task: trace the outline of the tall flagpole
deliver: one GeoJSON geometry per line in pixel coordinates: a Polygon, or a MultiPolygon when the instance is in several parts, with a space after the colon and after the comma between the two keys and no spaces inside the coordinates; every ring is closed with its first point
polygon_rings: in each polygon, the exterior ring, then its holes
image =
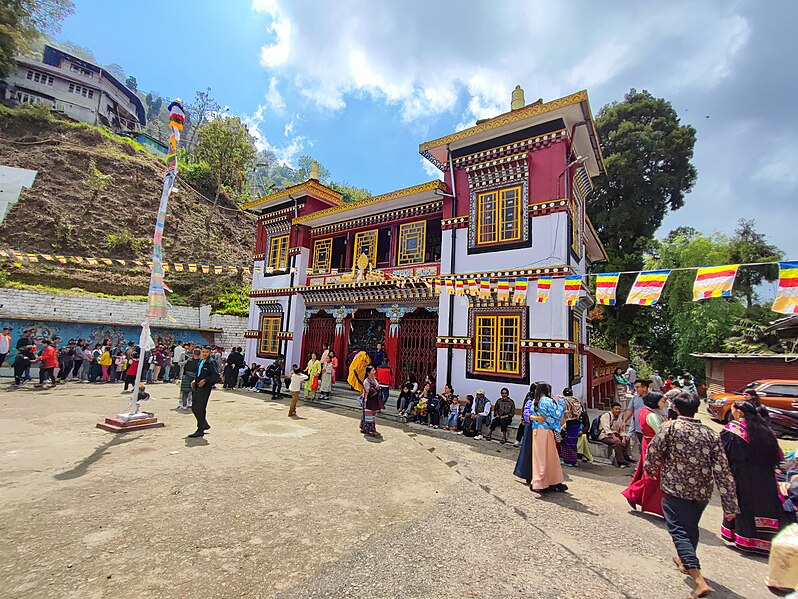
{"type": "Polygon", "coordinates": [[[170,148],[166,160],[166,169],[153,238],[152,268],[149,287],[146,320],[142,324],[142,329],[139,345],[139,362],[130,404],[127,414],[118,414],[116,419],[106,419],[106,423],[98,423],[98,427],[117,432],[121,430],[131,430],[131,424],[136,429],[164,425],[147,414],[138,412],[138,391],[143,371],[145,351],[153,345],[150,334],[150,323],[152,319],[165,318],[174,322],[168,313],[169,304],[165,295],[163,278],[162,241],[169,196],[172,191],[177,173],[177,150],[180,138],[180,132],[184,128],[185,115],[182,102],[178,97],[169,106],[170,148]],[[137,427],[134,423],[152,421],[137,427]]]}

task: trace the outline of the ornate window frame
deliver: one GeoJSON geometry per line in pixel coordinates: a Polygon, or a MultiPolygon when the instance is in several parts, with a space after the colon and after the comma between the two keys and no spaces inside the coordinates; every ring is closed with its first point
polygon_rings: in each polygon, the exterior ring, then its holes
{"type": "Polygon", "coordinates": [[[313,256],[313,261],[312,266],[315,272],[325,273],[330,272],[332,256],[333,237],[329,237],[324,239],[318,239],[314,241],[313,256]]]}
{"type": "Polygon", "coordinates": [[[279,341],[278,334],[282,328],[283,312],[262,312],[260,316],[258,346],[257,356],[262,358],[271,357],[276,357],[279,353],[279,341]]]}
{"type": "Polygon", "coordinates": [[[423,263],[426,250],[426,221],[414,221],[416,222],[404,223],[399,226],[398,236],[397,259],[396,266],[403,266],[423,263]],[[415,247],[411,250],[407,247],[410,241],[416,241],[415,247]]]}
{"type": "Polygon", "coordinates": [[[282,270],[287,268],[287,255],[289,236],[290,235],[287,234],[283,235],[278,235],[270,238],[269,249],[268,266],[276,270],[282,270]]]}
{"type": "Polygon", "coordinates": [[[528,380],[527,353],[521,351],[521,339],[525,338],[527,333],[528,311],[526,306],[516,307],[480,307],[470,306],[469,311],[469,336],[473,341],[466,357],[466,378],[486,379],[519,383],[528,380]],[[480,352],[479,331],[481,324],[493,327],[495,338],[492,343],[495,363],[493,369],[477,368],[477,360],[480,352]],[[499,364],[502,343],[509,340],[514,346],[511,351],[517,360],[515,369],[501,368],[499,364]],[[503,319],[510,319],[515,322],[514,331],[515,336],[505,337],[504,342],[501,335],[495,335],[504,322],[508,321],[503,319]]]}
{"type": "Polygon", "coordinates": [[[571,386],[581,382],[583,377],[582,366],[582,355],[580,352],[580,348],[583,344],[582,328],[583,312],[576,309],[569,309],[570,323],[569,339],[575,343],[576,347],[575,351],[569,356],[569,371],[571,386]]]}
{"type": "Polygon", "coordinates": [[[372,268],[376,266],[378,234],[378,228],[365,231],[361,231],[355,234],[353,264],[356,264],[358,259],[361,254],[365,253],[371,264],[372,268]]]}

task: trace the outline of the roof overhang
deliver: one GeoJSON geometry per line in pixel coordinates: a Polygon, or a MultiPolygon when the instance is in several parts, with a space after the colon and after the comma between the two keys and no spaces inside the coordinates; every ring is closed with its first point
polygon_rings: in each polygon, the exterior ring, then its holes
{"type": "Polygon", "coordinates": [[[629,359],[610,351],[594,347],[589,347],[588,350],[591,354],[606,364],[618,364],[628,362],[629,359]]]}
{"type": "Polygon", "coordinates": [[[433,181],[361,200],[357,202],[352,202],[307,214],[294,219],[294,223],[317,227],[335,223],[343,219],[351,220],[360,216],[372,215],[375,211],[382,212],[387,212],[409,206],[424,204],[442,198],[437,192],[449,193],[446,184],[437,179],[433,181]]]}
{"type": "Polygon", "coordinates": [[[302,183],[288,187],[258,199],[254,200],[242,205],[242,209],[257,209],[262,210],[272,206],[280,204],[284,202],[288,199],[296,199],[308,195],[318,198],[333,206],[342,206],[347,204],[341,199],[343,194],[322,184],[314,179],[310,179],[302,183]]]}
{"type": "Polygon", "coordinates": [[[705,359],[777,359],[785,361],[793,361],[798,360],[798,354],[746,354],[724,353],[691,353],[690,355],[693,357],[705,359]]]}
{"type": "Polygon", "coordinates": [[[586,239],[586,250],[588,260],[593,264],[608,262],[608,257],[604,246],[600,239],[596,230],[590,219],[586,217],[585,219],[587,224],[586,239]]]}
{"type": "Polygon", "coordinates": [[[543,123],[557,119],[563,119],[570,136],[576,153],[587,158],[585,165],[591,177],[597,175],[605,170],[597,133],[589,104],[587,92],[583,90],[565,97],[545,103],[534,103],[517,110],[505,113],[469,128],[440,138],[423,143],[419,147],[419,152],[443,171],[447,169],[448,151],[466,147],[543,123]]]}

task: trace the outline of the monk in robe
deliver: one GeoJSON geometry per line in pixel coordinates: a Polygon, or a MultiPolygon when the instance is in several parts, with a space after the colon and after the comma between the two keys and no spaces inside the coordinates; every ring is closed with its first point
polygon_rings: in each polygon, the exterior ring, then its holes
{"type": "Polygon", "coordinates": [[[363,382],[365,375],[366,367],[370,364],[371,360],[367,353],[364,351],[360,351],[355,356],[349,366],[349,373],[347,381],[353,389],[360,393],[363,393],[363,382]]]}

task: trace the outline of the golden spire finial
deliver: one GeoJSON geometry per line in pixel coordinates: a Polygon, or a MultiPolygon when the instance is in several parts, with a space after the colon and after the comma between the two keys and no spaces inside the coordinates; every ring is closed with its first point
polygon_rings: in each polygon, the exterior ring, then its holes
{"type": "Polygon", "coordinates": [[[516,86],[512,93],[511,98],[511,110],[518,110],[516,109],[524,108],[525,104],[524,91],[520,85],[516,85],[516,86]]]}
{"type": "Polygon", "coordinates": [[[310,170],[309,179],[318,181],[320,176],[320,171],[318,162],[314,160],[311,165],[310,170]]]}

